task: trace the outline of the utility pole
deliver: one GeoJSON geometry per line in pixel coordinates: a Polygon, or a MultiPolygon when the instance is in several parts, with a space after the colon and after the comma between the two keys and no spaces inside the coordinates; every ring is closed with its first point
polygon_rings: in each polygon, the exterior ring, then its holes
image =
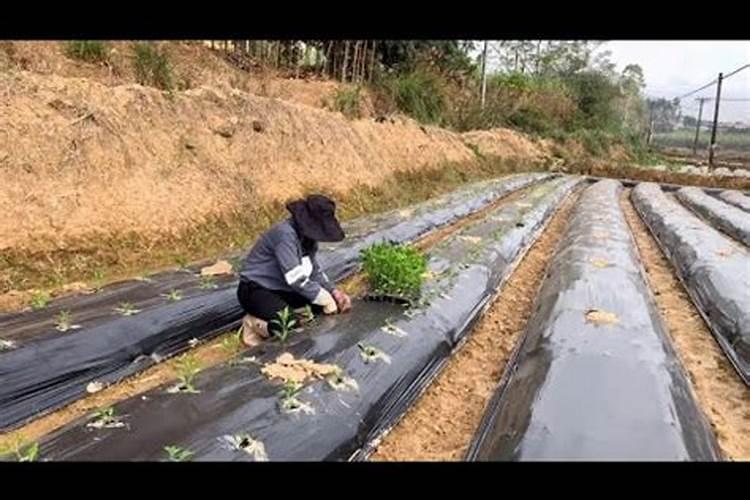
{"type": "Polygon", "coordinates": [[[484,109],[486,97],[486,79],[487,63],[487,59],[488,41],[485,39],[483,48],[482,65],[482,71],[481,94],[481,109],[484,109]]]}
{"type": "Polygon", "coordinates": [[[703,106],[705,101],[710,100],[710,98],[696,98],[697,101],[699,101],[699,110],[697,122],[694,142],[693,149],[693,156],[697,155],[697,146],[699,138],[699,133],[701,124],[702,116],[702,112],[703,106]]]}
{"type": "Polygon", "coordinates": [[[720,105],[721,89],[723,77],[723,73],[719,73],[718,78],[716,99],[713,124],[710,144],[709,151],[709,159],[708,161],[709,169],[712,169],[713,167],[714,152],[716,143],[716,135],[718,120],[719,109],[720,105]]]}

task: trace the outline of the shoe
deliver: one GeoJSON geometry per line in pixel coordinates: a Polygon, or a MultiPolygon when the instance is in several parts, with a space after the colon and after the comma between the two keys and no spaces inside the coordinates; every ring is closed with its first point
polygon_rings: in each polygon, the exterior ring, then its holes
{"type": "Polygon", "coordinates": [[[252,347],[260,344],[270,337],[267,322],[250,315],[245,315],[242,322],[241,333],[241,339],[244,345],[248,347],[252,347]]]}

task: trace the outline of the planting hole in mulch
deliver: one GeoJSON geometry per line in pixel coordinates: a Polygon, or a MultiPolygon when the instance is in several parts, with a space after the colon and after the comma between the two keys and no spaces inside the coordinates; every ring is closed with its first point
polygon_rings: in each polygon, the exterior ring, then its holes
{"type": "Polygon", "coordinates": [[[266,452],[264,443],[255,439],[248,434],[241,434],[237,435],[227,435],[222,437],[223,441],[233,450],[242,451],[253,457],[257,461],[268,461],[268,457],[266,452]]]}

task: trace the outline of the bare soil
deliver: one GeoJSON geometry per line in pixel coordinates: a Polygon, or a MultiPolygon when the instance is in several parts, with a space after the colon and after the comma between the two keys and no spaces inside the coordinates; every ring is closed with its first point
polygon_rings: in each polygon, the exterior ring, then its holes
{"type": "Polygon", "coordinates": [[[671,266],[646,226],[638,215],[629,199],[629,193],[622,194],[621,205],[634,236],[650,287],[653,291],[658,307],[683,366],[687,371],[694,392],[701,407],[718,439],[723,455],[732,460],[750,460],[750,390],[743,383],[718,345],[671,266]]]}
{"type": "Polygon", "coordinates": [[[579,191],[569,196],[554,215],[546,228],[509,278],[462,348],[451,357],[446,366],[417,402],[410,408],[401,421],[384,438],[370,459],[376,461],[456,461],[462,459],[482,417],[486,404],[491,397],[514,347],[522,335],[533,308],[533,303],[551,258],[567,224],[570,212],[578,197],[579,191]]]}

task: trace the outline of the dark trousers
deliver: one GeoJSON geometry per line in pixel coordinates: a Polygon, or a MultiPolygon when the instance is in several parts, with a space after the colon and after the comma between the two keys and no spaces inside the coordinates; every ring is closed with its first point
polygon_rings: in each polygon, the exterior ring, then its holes
{"type": "Polygon", "coordinates": [[[265,321],[269,322],[268,326],[269,332],[273,334],[278,329],[278,325],[270,323],[273,320],[278,318],[277,314],[286,307],[293,309],[301,308],[309,305],[315,315],[322,313],[322,307],[312,304],[305,298],[297,293],[273,290],[266,289],[255,283],[241,280],[238,287],[237,293],[237,297],[244,311],[249,314],[265,321]]]}

